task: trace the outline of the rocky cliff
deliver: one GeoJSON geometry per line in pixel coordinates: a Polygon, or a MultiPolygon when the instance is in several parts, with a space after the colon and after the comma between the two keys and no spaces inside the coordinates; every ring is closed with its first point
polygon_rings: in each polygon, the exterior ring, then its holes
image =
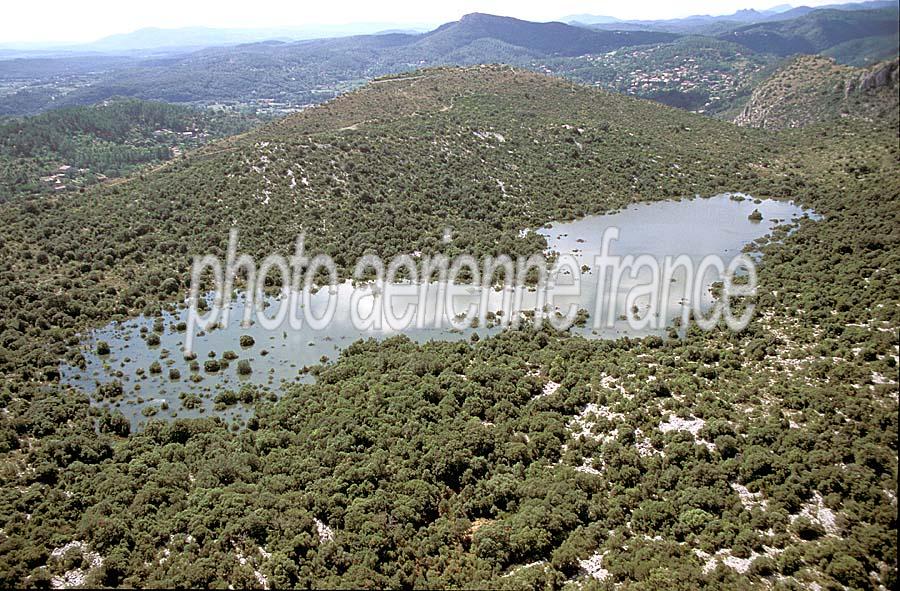
{"type": "Polygon", "coordinates": [[[900,70],[900,60],[882,62],[866,68],[844,66],[822,56],[800,56],[790,61],[757,87],[746,106],[734,122],[742,126],[776,129],[800,127],[837,118],[848,117],[865,119],[898,118],[898,74],[900,70]]]}

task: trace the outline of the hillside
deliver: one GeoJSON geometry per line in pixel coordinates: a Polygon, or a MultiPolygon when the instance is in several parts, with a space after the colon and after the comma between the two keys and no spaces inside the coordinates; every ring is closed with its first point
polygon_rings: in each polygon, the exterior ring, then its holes
{"type": "MultiPolygon", "coordinates": [[[[419,67],[450,64],[499,63],[526,65],[533,59],[607,52],[625,46],[669,41],[677,36],[667,33],[623,32],[599,32],[557,23],[534,23],[511,18],[480,14],[472,14],[423,34],[403,34],[366,35],[288,43],[272,41],[228,47],[216,47],[181,55],[143,61],[130,67],[118,67],[85,84],[78,79],[74,89],[61,94],[50,90],[25,88],[0,99],[0,115],[39,111],[47,108],[92,103],[117,95],[180,103],[253,102],[258,99],[295,107],[321,102],[368,79],[394,72],[413,70],[419,67]]],[[[14,79],[17,73],[0,61],[0,76],[14,79]]],[[[51,59],[44,67],[59,76],[68,71],[65,66],[54,70],[51,59]]]]}
{"type": "Polygon", "coordinates": [[[856,68],[840,65],[827,58],[816,56],[801,56],[789,62],[756,88],[749,101],[735,121],[737,125],[775,129],[798,127],[840,118],[896,121],[898,114],[898,60],[880,63],[867,68],[856,68]]]}
{"type": "MultiPolygon", "coordinates": [[[[176,49],[157,54],[130,54],[126,57],[94,54],[71,57],[0,60],[0,115],[28,115],[60,107],[93,104],[117,95],[202,106],[225,104],[250,114],[284,115],[333,98],[378,76],[436,66],[500,63],[563,76],[580,82],[635,95],[694,111],[730,117],[739,109],[762,74],[782,56],[798,53],[823,53],[845,64],[862,65],[896,56],[898,47],[897,6],[877,2],[773,13],[743,11],[724,17],[693,17],[676,21],[648,21],[638,26],[623,22],[587,27],[554,22],[540,23],[474,12],[425,33],[396,32],[290,42],[275,40],[198,50],[176,49]]],[[[186,31],[170,31],[176,38],[186,31]]]]}
{"type": "Polygon", "coordinates": [[[259,123],[256,119],[223,112],[201,111],[182,106],[131,99],[114,99],[92,106],[67,108],[21,119],[0,119],[0,202],[17,195],[78,190],[100,181],[125,175],[146,164],[165,161],[212,140],[242,132],[259,123]]]}
{"type": "Polygon", "coordinates": [[[596,29],[605,30],[612,29],[662,31],[690,35],[718,35],[746,25],[795,19],[819,10],[857,11],[862,10],[895,9],[900,8],[896,0],[870,0],[866,1],[824,5],[815,7],[801,6],[793,8],[788,4],[779,5],[767,10],[741,9],[731,14],[721,15],[697,15],[681,18],[658,20],[644,20],[632,21],[613,19],[601,20],[596,23],[589,14],[563,19],[567,22],[579,21],[596,29]]]}
{"type": "Polygon", "coordinates": [[[839,63],[852,66],[861,67],[870,65],[880,61],[895,59],[900,53],[900,32],[896,32],[892,35],[867,37],[856,39],[833,46],[822,52],[821,55],[832,58],[839,63]]]}
{"type": "Polygon", "coordinates": [[[671,106],[712,115],[734,108],[749,97],[755,83],[775,60],[772,56],[755,52],[743,46],[709,37],[685,36],[671,42],[622,48],[616,51],[567,59],[534,60],[540,70],[544,70],[584,83],[657,101],[671,106]]]}
{"type": "Polygon", "coordinates": [[[756,51],[784,56],[795,54],[815,54],[843,44],[862,39],[874,39],[890,48],[896,49],[894,37],[898,32],[900,12],[896,7],[887,9],[850,11],[840,10],[815,10],[793,19],[751,24],[720,34],[719,38],[745,46],[756,51]]]}
{"type": "Polygon", "coordinates": [[[88,587],[585,588],[618,586],[637,589],[893,588],[896,581],[897,396],[896,369],[900,260],[895,222],[899,193],[897,127],[884,121],[841,120],[831,129],[781,134],[743,128],[661,105],[506,67],[434,68],[379,79],[331,101],[236,137],[214,142],[153,171],[76,195],[55,195],[0,203],[0,474],[0,587],[42,587],[73,581],[88,587]],[[356,256],[373,251],[387,258],[397,253],[533,254],[548,246],[541,236],[521,230],[629,204],[725,191],[796,200],[822,216],[779,228],[758,243],[760,292],[755,320],[743,332],[689,330],[684,337],[590,340],[545,328],[513,331],[477,341],[415,343],[405,336],[357,342],[313,369],[314,382],[289,384],[252,406],[252,417],[232,425],[218,418],[150,420],[140,433],[131,433],[107,387],[83,393],[59,382],[59,360],[79,361],[81,337],[91,328],[146,312],[151,318],[184,300],[193,253],[223,252],[231,227],[241,230],[241,250],[256,255],[291,251],[296,233],[307,230],[307,251],[331,253],[347,275],[356,256]],[[449,246],[440,239],[448,225],[455,237],[449,246]]]}
{"type": "Polygon", "coordinates": [[[512,18],[476,13],[464,16],[457,22],[447,24],[425,35],[413,45],[417,53],[426,56],[448,53],[479,39],[489,38],[537,52],[543,56],[572,56],[610,51],[620,47],[674,40],[675,35],[661,32],[595,31],[560,23],[536,23],[512,18]]]}
{"type": "MultiPolygon", "coordinates": [[[[573,85],[562,80],[503,67],[478,66],[465,69],[442,69],[378,80],[359,90],[237,137],[211,144],[140,179],[91,191],[76,199],[29,200],[2,210],[7,246],[25,245],[48,254],[59,281],[66,281],[66,269],[82,260],[103,260],[108,254],[116,261],[90,289],[97,289],[80,313],[87,318],[104,316],[117,309],[136,311],[170,296],[159,277],[178,277],[189,268],[187,255],[169,250],[172,241],[183,241],[187,252],[205,251],[237,222],[247,249],[289,248],[300,228],[317,228],[308,238],[310,248],[330,253],[344,268],[371,247],[388,257],[403,252],[440,250],[440,232],[452,220],[461,237],[460,243],[478,253],[492,252],[500,244],[509,253],[531,253],[537,237],[518,238],[519,229],[620,207],[633,201],[736,189],[742,178],[756,178],[756,170],[740,164],[754,149],[747,144],[753,132],[652,103],[573,85]],[[56,225],[88,228],[90,239],[44,242],[56,225]],[[191,225],[174,222],[197,214],[204,220],[191,225]],[[101,285],[130,286],[106,296],[101,285]],[[42,212],[37,226],[26,212],[42,212]],[[594,172],[596,182],[586,182],[587,170],[594,172]]],[[[54,355],[9,338],[10,363],[34,357],[53,364],[54,355]]],[[[64,316],[57,321],[73,327],[77,318],[64,316]]],[[[2,313],[20,315],[13,305],[2,313]]]]}

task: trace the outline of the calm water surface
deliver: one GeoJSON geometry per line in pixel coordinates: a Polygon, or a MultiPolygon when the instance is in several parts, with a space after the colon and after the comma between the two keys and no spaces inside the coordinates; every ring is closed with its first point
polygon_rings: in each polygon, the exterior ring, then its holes
{"type": "MultiPolygon", "coordinates": [[[[310,305],[316,313],[325,306],[328,297],[339,297],[335,320],[323,332],[310,329],[293,330],[288,326],[271,332],[258,325],[242,326],[243,300],[238,296],[232,305],[228,326],[200,335],[193,343],[200,369],[192,372],[182,353],[186,333],[177,331],[176,324],[187,319],[187,310],[164,314],[159,346],[147,345],[146,336],[153,332],[154,319],[143,316],[95,330],[83,340],[85,369],[64,365],[61,369],[62,381],[90,393],[101,383],[119,380],[126,394],[118,402],[94,401],[99,405],[120,410],[137,429],[155,409],[154,418],[195,417],[215,413],[228,420],[246,418],[253,410],[240,404],[216,410],[214,400],[221,391],[238,390],[246,384],[276,389],[283,384],[314,379],[300,370],[337,356],[342,348],[363,337],[385,338],[397,333],[387,328],[360,331],[353,326],[348,312],[352,286],[347,283],[318,291],[310,305]],[[236,359],[219,372],[208,372],[203,369],[204,360],[221,358],[227,350],[250,362],[253,371],[247,376],[238,376],[236,359]],[[110,355],[95,355],[98,341],[110,344],[110,355]],[[185,408],[183,398],[192,395],[200,399],[196,408],[185,408]],[[251,347],[241,348],[240,336],[251,335],[256,343],[251,347]],[[148,370],[154,361],[162,366],[162,373],[154,374],[148,370]],[[179,379],[169,378],[170,368],[179,370],[179,379]]],[[[586,217],[572,222],[555,223],[536,231],[545,236],[551,250],[574,255],[580,264],[591,266],[601,247],[601,237],[607,227],[618,227],[621,234],[610,250],[613,255],[651,255],[661,261],[664,257],[686,254],[696,261],[710,254],[720,255],[728,262],[749,243],[769,233],[777,225],[811,213],[790,202],[741,200],[722,195],[710,198],[639,204],[613,214],[586,217]],[[764,215],[761,222],[750,221],[748,217],[756,208],[764,215]]],[[[446,328],[412,328],[401,331],[416,341],[468,339],[474,331],[483,337],[501,330],[497,327],[482,327],[457,330],[446,328]]],[[[630,331],[626,321],[619,318],[612,327],[594,330],[590,319],[586,326],[571,329],[590,338],[615,338],[626,335],[638,336],[665,331],[630,331]]],[[[581,296],[557,301],[561,305],[573,302],[595,314],[597,278],[592,270],[581,274],[581,296]]],[[[682,314],[682,306],[691,304],[685,296],[683,276],[677,274],[665,310],[667,323],[682,314]]],[[[623,282],[616,296],[616,311],[624,311],[624,295],[635,284],[647,280],[645,274],[623,282]]],[[[481,297],[480,289],[461,287],[456,309],[464,309],[467,297],[473,301],[481,297]]],[[[502,308],[502,293],[490,289],[488,310],[502,308]]],[[[534,307],[535,294],[527,293],[523,308],[534,307]]],[[[434,306],[437,290],[429,290],[428,308],[434,306]]],[[[272,298],[269,310],[279,303],[272,298]]],[[[702,303],[709,303],[708,290],[702,303]]]]}

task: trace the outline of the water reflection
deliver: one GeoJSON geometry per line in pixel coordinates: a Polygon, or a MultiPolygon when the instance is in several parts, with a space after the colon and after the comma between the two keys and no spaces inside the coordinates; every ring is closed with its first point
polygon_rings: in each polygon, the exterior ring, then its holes
{"type": "MultiPolygon", "coordinates": [[[[336,357],[340,350],[361,337],[385,338],[398,332],[385,321],[361,331],[353,324],[349,312],[355,290],[349,282],[320,290],[309,299],[314,314],[321,314],[330,297],[338,300],[334,321],[324,330],[291,329],[287,322],[275,330],[265,330],[259,323],[243,326],[244,301],[239,293],[234,299],[226,328],[214,329],[194,339],[195,359],[184,359],[186,311],[163,314],[162,319],[140,317],[93,331],[84,341],[85,368],[64,365],[61,370],[62,381],[91,393],[101,384],[120,381],[124,394],[116,401],[94,401],[98,404],[118,408],[136,427],[147,418],[197,417],[214,412],[229,420],[247,416],[251,412],[245,404],[231,404],[235,397],[225,394],[249,385],[275,391],[283,384],[314,379],[303,369],[336,357]],[[109,355],[96,355],[98,342],[109,344],[109,355]]],[[[619,240],[612,245],[612,255],[650,255],[657,258],[684,254],[696,261],[711,253],[730,259],[749,243],[769,233],[774,226],[806,214],[792,202],[762,201],[722,195],[711,198],[640,204],[612,214],[553,224],[536,231],[546,237],[550,250],[573,255],[582,270],[580,296],[555,300],[559,308],[571,303],[596,315],[597,280],[591,267],[605,229],[612,226],[620,228],[619,240]],[[749,220],[755,209],[763,215],[760,221],[749,220]]],[[[401,331],[416,341],[469,339],[474,332],[484,337],[500,330],[504,293],[490,288],[486,294],[476,287],[456,286],[455,310],[461,312],[470,303],[486,300],[489,322],[473,327],[467,321],[461,329],[434,326],[435,311],[440,300],[437,288],[429,289],[424,312],[427,322],[424,328],[407,328],[401,331]]],[[[665,329],[631,330],[622,315],[633,312],[624,308],[624,296],[634,285],[647,281],[646,272],[634,278],[625,277],[616,295],[614,322],[608,327],[594,330],[592,320],[571,330],[592,339],[664,333],[665,329]]],[[[663,327],[682,314],[683,306],[692,304],[684,293],[684,277],[676,274],[664,309],[663,327]]],[[[393,300],[398,316],[408,304],[417,302],[417,294],[393,300]]],[[[534,292],[525,292],[521,308],[534,308],[537,296],[534,292]]],[[[269,298],[266,313],[273,316],[281,300],[269,298]]],[[[371,290],[361,301],[363,308],[373,302],[371,290]]],[[[613,301],[603,299],[603,310],[607,312],[613,301]]],[[[709,303],[708,290],[703,290],[703,303],[709,303]]]]}

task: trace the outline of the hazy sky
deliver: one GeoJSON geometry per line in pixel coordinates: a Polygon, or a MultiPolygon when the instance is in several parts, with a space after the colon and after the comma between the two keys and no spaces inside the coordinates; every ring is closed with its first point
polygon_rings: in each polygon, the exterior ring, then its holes
{"type": "Polygon", "coordinates": [[[4,0],[0,22],[0,43],[92,41],[107,35],[128,32],[145,27],[171,28],[189,26],[240,28],[249,27],[284,27],[361,22],[408,24],[437,24],[457,19],[468,12],[484,12],[540,21],[555,20],[571,14],[590,13],[626,18],[654,19],[703,14],[726,14],[741,8],[768,8],[775,4],[788,3],[811,6],[833,3],[837,0],[811,0],[787,2],[779,0],[635,0],[625,3],[620,0],[459,0],[450,3],[437,0],[333,0],[310,2],[283,0],[154,0],[150,2],[127,0],[4,0]]]}

